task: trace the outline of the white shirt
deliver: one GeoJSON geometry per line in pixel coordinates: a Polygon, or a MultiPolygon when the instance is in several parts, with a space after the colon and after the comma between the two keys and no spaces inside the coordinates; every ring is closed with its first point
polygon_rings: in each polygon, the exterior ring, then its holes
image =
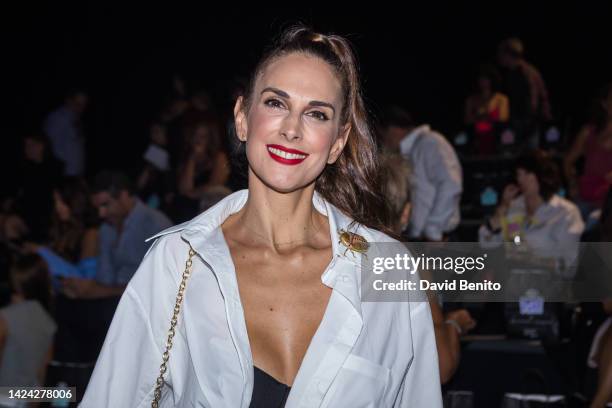
{"type": "Polygon", "coordinates": [[[416,238],[423,236],[432,240],[441,240],[444,233],[449,232],[456,228],[460,221],[460,201],[462,190],[462,169],[454,149],[442,135],[430,129],[429,125],[422,125],[410,132],[400,143],[400,153],[410,162],[412,169],[411,186],[412,208],[409,229],[409,236],[416,238]]]}
{"type": "MultiPolygon", "coordinates": [[[[180,280],[188,254],[188,242],[196,252],[172,349],[160,407],[249,407],[254,383],[253,361],[232,258],[220,227],[227,217],[243,208],[248,196],[248,190],[241,190],[227,197],[193,220],[161,232],[127,287],[118,307],[82,403],[80,407],[150,407],[180,280]]],[[[286,407],[328,407],[332,408],[387,407],[442,407],[437,354],[431,315],[428,302],[360,302],[360,262],[339,243],[339,229],[346,229],[352,220],[315,192],[313,202],[317,210],[328,217],[332,243],[333,259],[321,276],[321,282],[333,289],[326,311],[304,357],[288,397],[286,407]]],[[[361,226],[353,230],[371,242],[397,242],[381,232],[361,226]]]]}
{"type": "MultiPolygon", "coordinates": [[[[479,230],[479,240],[484,247],[491,247],[505,241],[511,241],[515,235],[520,236],[521,243],[527,246],[529,250],[541,257],[563,258],[565,265],[572,265],[577,261],[580,237],[584,230],[584,224],[579,210],[575,204],[568,200],[555,194],[550,199],[539,206],[531,218],[527,217],[525,198],[521,195],[511,201],[506,216],[501,220],[502,230],[494,235],[486,226],[482,225],[479,230]]],[[[576,269],[569,269],[573,273],[576,269]]]]}

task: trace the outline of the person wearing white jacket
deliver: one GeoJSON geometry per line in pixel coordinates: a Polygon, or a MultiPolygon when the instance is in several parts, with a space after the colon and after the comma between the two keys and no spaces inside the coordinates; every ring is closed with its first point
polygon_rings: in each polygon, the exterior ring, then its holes
{"type": "Polygon", "coordinates": [[[275,48],[263,58],[255,71],[247,95],[236,100],[235,115],[237,137],[245,144],[248,163],[248,189],[233,193],[196,218],[155,235],[155,241],[123,295],[80,407],[214,407],[266,408],[279,407],[442,407],[437,353],[430,309],[427,302],[365,302],[360,299],[362,245],[397,241],[385,233],[384,198],[378,191],[375,145],[365,117],[352,52],[343,37],[315,33],[301,26],[287,30],[275,48]]]}
{"type": "Polygon", "coordinates": [[[409,237],[415,239],[423,239],[431,241],[440,241],[457,227],[460,221],[460,201],[463,188],[463,177],[461,165],[454,149],[444,136],[433,130],[426,123],[416,127],[411,116],[400,107],[393,106],[386,109],[383,136],[386,147],[393,151],[397,151],[410,162],[412,174],[410,187],[411,193],[412,211],[407,231],[409,237]]]}

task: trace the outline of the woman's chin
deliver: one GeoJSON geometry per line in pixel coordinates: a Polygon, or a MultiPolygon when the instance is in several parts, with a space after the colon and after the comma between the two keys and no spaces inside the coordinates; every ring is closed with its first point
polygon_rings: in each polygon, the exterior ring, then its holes
{"type": "Polygon", "coordinates": [[[290,193],[303,188],[310,184],[295,180],[283,179],[269,179],[265,180],[262,180],[264,185],[268,188],[280,193],[290,193]]]}

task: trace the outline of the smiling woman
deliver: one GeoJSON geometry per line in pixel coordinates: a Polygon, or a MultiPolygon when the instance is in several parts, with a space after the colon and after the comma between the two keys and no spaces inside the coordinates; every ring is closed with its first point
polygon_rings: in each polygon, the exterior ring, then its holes
{"type": "Polygon", "coordinates": [[[360,297],[362,249],[370,242],[397,242],[386,232],[388,210],[380,190],[375,146],[360,91],[355,58],[347,41],[340,36],[319,34],[303,27],[290,28],[264,56],[255,69],[245,95],[238,98],[234,110],[237,136],[245,148],[248,164],[248,189],[236,192],[191,221],[159,233],[122,298],[81,406],[109,407],[182,406],[261,408],[266,407],[441,407],[437,354],[430,310],[427,302],[362,302],[360,297]]]}

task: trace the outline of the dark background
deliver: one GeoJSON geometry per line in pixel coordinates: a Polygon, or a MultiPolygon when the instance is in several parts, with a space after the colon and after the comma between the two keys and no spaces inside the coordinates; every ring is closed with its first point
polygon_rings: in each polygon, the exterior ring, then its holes
{"type": "Polygon", "coordinates": [[[170,88],[172,74],[179,73],[191,82],[207,85],[220,105],[228,102],[227,88],[234,76],[247,74],[267,42],[284,27],[293,22],[302,21],[321,31],[330,31],[349,36],[359,57],[367,101],[373,113],[387,102],[400,103],[410,108],[423,120],[449,135],[458,129],[461,121],[463,100],[470,89],[479,64],[493,59],[498,41],[510,35],[520,37],[524,41],[527,59],[540,68],[551,94],[554,115],[564,129],[574,130],[587,117],[590,100],[599,86],[612,79],[612,14],[605,3],[499,2],[461,7],[454,3],[403,4],[390,7],[372,1],[334,9],[328,3],[296,3],[292,10],[225,4],[222,10],[210,2],[196,8],[178,4],[155,5],[151,2],[131,7],[101,3],[76,6],[27,4],[0,14],[2,62],[1,170],[9,169],[20,153],[20,136],[39,130],[45,114],[59,105],[67,88],[80,85],[89,91],[92,103],[84,117],[89,157],[88,174],[102,166],[132,169],[137,166],[148,137],[148,124],[157,115],[170,88]]]}

